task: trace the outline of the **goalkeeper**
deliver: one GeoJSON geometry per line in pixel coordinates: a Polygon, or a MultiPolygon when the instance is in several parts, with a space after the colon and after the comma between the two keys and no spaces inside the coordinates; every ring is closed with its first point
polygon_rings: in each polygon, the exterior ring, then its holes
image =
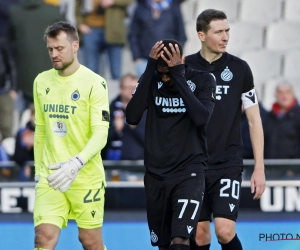
{"type": "Polygon", "coordinates": [[[36,124],[34,148],[35,166],[36,194],[34,207],[35,249],[54,249],[58,241],[60,230],[67,225],[69,219],[75,219],[79,230],[79,239],[84,249],[106,250],[102,238],[102,227],[104,211],[105,175],[100,152],[106,143],[109,124],[109,105],[106,81],[101,77],[79,63],[77,56],[79,41],[77,30],[67,22],[58,22],[47,28],[45,32],[45,39],[48,51],[53,64],[53,69],[40,73],[34,81],[34,101],[36,113],[36,124]]]}

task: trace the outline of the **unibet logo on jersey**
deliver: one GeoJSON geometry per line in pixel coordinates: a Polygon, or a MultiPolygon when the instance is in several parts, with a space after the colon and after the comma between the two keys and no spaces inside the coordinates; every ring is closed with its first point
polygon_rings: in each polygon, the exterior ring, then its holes
{"type": "MultiPolygon", "coordinates": [[[[182,98],[178,97],[164,97],[156,96],[155,98],[155,102],[156,106],[165,106],[162,108],[162,112],[167,113],[185,113],[186,111],[186,109],[183,101],[182,98]]],[[[187,84],[192,92],[194,92],[196,89],[196,85],[190,79],[189,81],[188,79],[187,84]]],[[[158,89],[161,89],[164,83],[160,81],[158,82],[157,83],[158,89]]]]}
{"type": "Polygon", "coordinates": [[[162,111],[166,113],[182,113],[186,112],[186,109],[183,101],[182,98],[173,97],[173,98],[160,97],[156,97],[155,100],[155,104],[158,106],[164,106],[167,108],[162,108],[162,111]]]}
{"type": "Polygon", "coordinates": [[[216,97],[215,99],[217,100],[221,100],[222,99],[221,95],[223,94],[227,94],[226,95],[228,94],[228,89],[231,87],[228,85],[217,85],[216,88],[216,97]]]}

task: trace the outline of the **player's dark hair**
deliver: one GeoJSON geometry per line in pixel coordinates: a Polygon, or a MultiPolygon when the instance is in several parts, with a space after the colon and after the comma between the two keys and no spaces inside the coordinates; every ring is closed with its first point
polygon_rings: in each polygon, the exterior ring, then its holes
{"type": "MultiPolygon", "coordinates": [[[[182,46],[179,42],[173,39],[166,39],[162,40],[162,41],[164,45],[164,47],[166,47],[169,51],[170,52],[172,53],[170,48],[169,46],[170,42],[174,47],[175,49],[175,44],[177,44],[179,48],[180,53],[181,57],[183,55],[183,51],[182,46]]],[[[168,67],[167,63],[160,57],[157,60],[157,65],[161,66],[162,67],[168,67]]],[[[164,52],[164,56],[168,59],[169,59],[168,55],[164,52]]]]}
{"type": "Polygon", "coordinates": [[[197,32],[199,32],[201,31],[205,33],[210,29],[210,22],[214,20],[222,20],[227,19],[227,18],[226,14],[222,11],[213,9],[207,9],[202,12],[201,12],[197,18],[196,24],[196,28],[197,32]]]}
{"type": "Polygon", "coordinates": [[[48,26],[44,34],[44,39],[46,42],[47,37],[56,38],[62,31],[66,33],[68,38],[71,42],[75,41],[79,41],[78,31],[77,30],[74,26],[69,23],[65,21],[60,21],[55,23],[50,26],[48,26]]]}

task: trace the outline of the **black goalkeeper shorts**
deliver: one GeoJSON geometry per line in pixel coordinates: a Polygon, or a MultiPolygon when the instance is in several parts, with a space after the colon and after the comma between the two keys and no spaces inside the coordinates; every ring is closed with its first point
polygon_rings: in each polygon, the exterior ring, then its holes
{"type": "Polygon", "coordinates": [[[205,173],[195,173],[165,180],[160,180],[153,177],[146,173],[144,180],[145,185],[147,208],[147,216],[150,233],[151,244],[154,246],[164,246],[170,244],[172,238],[177,237],[190,238],[190,237],[197,225],[199,218],[205,186],[205,173]]]}

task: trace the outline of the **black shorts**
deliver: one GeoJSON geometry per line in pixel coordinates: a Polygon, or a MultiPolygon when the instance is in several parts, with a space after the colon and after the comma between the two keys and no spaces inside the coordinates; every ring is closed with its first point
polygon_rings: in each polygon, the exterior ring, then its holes
{"type": "Polygon", "coordinates": [[[214,218],[218,217],[225,218],[235,221],[237,220],[240,200],[240,193],[241,189],[242,175],[243,167],[227,167],[229,168],[215,169],[207,169],[206,174],[205,183],[206,181],[205,193],[201,211],[199,221],[204,221],[211,220],[212,214],[214,218]]]}
{"type": "Polygon", "coordinates": [[[151,242],[152,246],[164,246],[170,244],[172,238],[177,237],[189,238],[198,222],[204,193],[205,183],[205,174],[203,173],[191,174],[165,180],[160,180],[153,177],[146,173],[144,180],[145,185],[147,208],[147,214],[148,224],[150,232],[151,242]]]}

